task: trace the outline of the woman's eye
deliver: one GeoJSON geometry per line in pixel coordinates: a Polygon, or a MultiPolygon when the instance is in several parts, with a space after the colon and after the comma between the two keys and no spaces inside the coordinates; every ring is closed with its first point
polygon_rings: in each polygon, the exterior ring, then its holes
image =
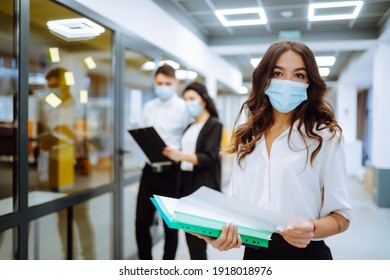
{"type": "Polygon", "coordinates": [[[273,72],[273,77],[278,77],[282,76],[282,73],[278,71],[274,71],[276,72],[273,72]]]}
{"type": "Polygon", "coordinates": [[[297,73],[296,76],[296,77],[300,79],[304,79],[305,77],[305,75],[301,73],[297,73]]]}

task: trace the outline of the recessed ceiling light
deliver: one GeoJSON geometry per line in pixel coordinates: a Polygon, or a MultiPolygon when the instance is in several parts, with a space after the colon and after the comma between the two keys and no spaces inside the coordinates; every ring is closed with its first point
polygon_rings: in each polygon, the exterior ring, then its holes
{"type": "Polygon", "coordinates": [[[320,21],[333,20],[352,19],[357,17],[363,5],[363,1],[347,1],[343,2],[335,2],[319,3],[315,3],[309,4],[308,13],[308,17],[309,21],[320,21]],[[316,10],[323,9],[331,9],[334,11],[335,8],[344,8],[347,7],[355,7],[355,8],[352,13],[344,14],[331,14],[325,15],[327,14],[316,15],[316,10]]]}
{"type": "Polygon", "coordinates": [[[105,30],[103,27],[86,18],[71,18],[73,19],[68,19],[48,21],[47,25],[50,31],[57,36],[67,41],[82,40],[91,39],[102,34],[105,30]]]}
{"type": "MultiPolygon", "coordinates": [[[[156,69],[156,63],[153,61],[147,61],[140,67],[145,71],[151,71],[156,69]]],[[[180,68],[180,64],[177,63],[177,62],[170,60],[163,60],[158,63],[158,66],[160,66],[164,64],[167,64],[171,66],[176,70],[180,68]]]]}
{"type": "Polygon", "coordinates": [[[321,76],[328,76],[330,72],[330,69],[327,67],[319,67],[318,70],[319,68],[319,72],[321,76]]]}
{"type": "Polygon", "coordinates": [[[336,60],[334,56],[317,56],[315,57],[317,64],[318,67],[327,66],[333,66],[336,60]]]}
{"type": "Polygon", "coordinates": [[[157,64],[153,61],[148,61],[144,63],[141,67],[144,71],[151,71],[155,69],[156,65],[157,64]]]}
{"type": "Polygon", "coordinates": [[[239,93],[242,94],[247,94],[249,91],[247,87],[243,86],[241,86],[239,90],[239,93]]]}
{"type": "Polygon", "coordinates": [[[260,62],[262,58],[253,58],[249,60],[251,61],[250,62],[253,67],[256,68],[260,62]]]}
{"type": "Polygon", "coordinates": [[[289,18],[293,16],[294,15],[293,11],[289,10],[285,10],[280,13],[283,18],[289,18]]]}
{"type": "Polygon", "coordinates": [[[268,22],[264,9],[259,7],[255,7],[257,8],[245,8],[235,9],[221,10],[217,10],[216,9],[215,14],[223,25],[226,26],[237,26],[258,25],[262,25],[267,23],[268,22]],[[259,16],[259,18],[257,19],[249,19],[229,20],[225,17],[227,16],[242,15],[244,14],[255,14],[259,16]]]}
{"type": "Polygon", "coordinates": [[[180,80],[195,80],[198,75],[195,71],[187,70],[176,70],[176,72],[175,74],[177,79],[180,80]]]}

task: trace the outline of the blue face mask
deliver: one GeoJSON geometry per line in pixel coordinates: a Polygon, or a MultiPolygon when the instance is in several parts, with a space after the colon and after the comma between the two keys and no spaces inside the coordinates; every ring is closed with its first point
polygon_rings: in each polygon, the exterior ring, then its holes
{"type": "Polygon", "coordinates": [[[270,101],[273,107],[278,111],[282,113],[287,113],[292,111],[304,101],[307,100],[307,93],[306,89],[308,88],[309,84],[287,80],[271,79],[270,85],[268,87],[265,91],[265,94],[268,95],[270,101]]]}
{"type": "Polygon", "coordinates": [[[174,87],[170,86],[155,86],[155,93],[157,97],[164,101],[165,101],[171,98],[174,94],[174,87]]]}
{"type": "Polygon", "coordinates": [[[199,102],[197,100],[193,100],[191,101],[187,101],[186,104],[187,111],[192,117],[196,117],[201,113],[203,109],[199,102]]]}

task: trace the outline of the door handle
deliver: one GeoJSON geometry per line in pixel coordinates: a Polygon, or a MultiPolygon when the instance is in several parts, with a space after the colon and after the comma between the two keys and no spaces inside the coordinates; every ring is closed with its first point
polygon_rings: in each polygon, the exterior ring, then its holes
{"type": "Polygon", "coordinates": [[[117,154],[121,155],[122,156],[128,155],[132,154],[132,152],[128,150],[125,150],[121,148],[117,150],[117,154]]]}

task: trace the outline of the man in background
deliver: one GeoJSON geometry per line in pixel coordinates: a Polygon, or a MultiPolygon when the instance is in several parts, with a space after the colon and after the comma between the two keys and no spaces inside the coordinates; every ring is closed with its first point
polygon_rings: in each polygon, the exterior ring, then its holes
{"type": "MultiPolygon", "coordinates": [[[[45,76],[49,92],[40,102],[40,107],[38,127],[38,143],[40,148],[38,162],[39,186],[61,192],[65,192],[73,189],[75,184],[74,114],[75,101],[65,77],[67,69],[61,67],[57,67],[49,71],[45,76]]],[[[81,252],[84,259],[96,259],[95,244],[95,234],[88,213],[88,203],[80,203],[74,207],[74,222],[80,238],[81,252]]],[[[67,210],[65,209],[58,212],[58,227],[63,250],[64,259],[75,256],[67,256],[67,210]]],[[[76,238],[74,238],[73,251],[75,251],[76,238]]]]}
{"type": "MultiPolygon", "coordinates": [[[[189,122],[189,118],[186,110],[185,101],[177,96],[176,92],[178,83],[175,76],[175,69],[168,64],[164,64],[158,68],[155,74],[154,87],[156,98],[151,100],[144,105],[143,110],[143,126],[148,127],[153,126],[164,141],[166,145],[179,148],[182,134],[189,122]]],[[[150,232],[155,212],[155,208],[150,199],[154,194],[172,197],[178,197],[177,180],[179,169],[178,165],[172,163],[157,167],[150,164],[146,163],[143,169],[137,200],[136,215],[136,237],[138,249],[138,255],[141,260],[148,259],[152,259],[152,238],[150,232]]],[[[163,260],[171,260],[175,258],[178,241],[178,231],[174,229],[169,229],[164,222],[165,239],[163,260]]]]}

